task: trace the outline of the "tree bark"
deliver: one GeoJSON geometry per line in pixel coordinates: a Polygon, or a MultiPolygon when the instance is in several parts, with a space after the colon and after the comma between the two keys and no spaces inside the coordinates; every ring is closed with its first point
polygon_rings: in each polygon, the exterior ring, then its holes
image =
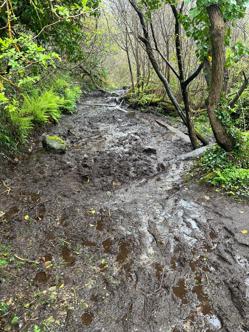
{"type": "Polygon", "coordinates": [[[212,52],[212,61],[211,78],[209,94],[208,101],[208,114],[214,135],[218,144],[227,151],[232,151],[234,147],[234,142],[231,136],[227,132],[225,128],[217,117],[215,111],[219,105],[223,89],[224,79],[225,57],[225,25],[223,16],[221,11],[219,5],[215,4],[207,7],[207,10],[210,22],[210,33],[212,52]]]}

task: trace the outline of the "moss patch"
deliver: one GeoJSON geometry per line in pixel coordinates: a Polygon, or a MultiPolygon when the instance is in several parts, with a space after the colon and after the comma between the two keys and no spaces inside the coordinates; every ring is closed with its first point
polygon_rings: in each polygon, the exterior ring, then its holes
{"type": "Polygon", "coordinates": [[[47,139],[50,140],[54,141],[61,144],[66,144],[64,140],[59,137],[55,135],[50,135],[52,136],[47,136],[47,139]]]}

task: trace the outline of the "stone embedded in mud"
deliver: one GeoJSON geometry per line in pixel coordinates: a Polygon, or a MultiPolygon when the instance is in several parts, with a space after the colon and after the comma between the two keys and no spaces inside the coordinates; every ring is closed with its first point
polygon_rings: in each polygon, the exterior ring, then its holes
{"type": "Polygon", "coordinates": [[[144,153],[148,154],[152,154],[156,155],[157,154],[157,150],[155,148],[149,147],[145,147],[143,150],[144,153]]]}
{"type": "Polygon", "coordinates": [[[65,141],[59,137],[55,135],[43,135],[42,138],[42,144],[45,150],[50,151],[56,153],[65,153],[67,148],[67,145],[65,141]]]}
{"type": "Polygon", "coordinates": [[[61,253],[63,259],[68,266],[72,266],[74,265],[76,261],[76,257],[72,254],[71,250],[66,246],[62,248],[61,253]]]}
{"type": "Polygon", "coordinates": [[[127,111],[126,115],[128,116],[126,117],[133,118],[134,118],[136,114],[136,112],[132,110],[128,110],[130,111],[127,111]]]}
{"type": "Polygon", "coordinates": [[[94,314],[91,312],[87,312],[83,314],[82,313],[81,319],[82,323],[87,326],[91,325],[92,322],[94,318],[94,314]]]}
{"type": "Polygon", "coordinates": [[[35,276],[34,281],[36,284],[45,283],[48,281],[50,276],[45,272],[44,271],[41,271],[37,272],[35,276]]]}
{"type": "Polygon", "coordinates": [[[207,316],[207,319],[210,325],[216,330],[220,330],[222,328],[222,324],[219,318],[215,315],[210,315],[212,316],[207,316]]]}

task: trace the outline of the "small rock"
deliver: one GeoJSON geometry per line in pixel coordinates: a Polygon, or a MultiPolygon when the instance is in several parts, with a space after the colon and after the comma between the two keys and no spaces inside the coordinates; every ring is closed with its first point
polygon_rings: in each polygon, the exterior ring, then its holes
{"type": "Polygon", "coordinates": [[[65,153],[66,151],[67,145],[65,141],[59,137],[55,135],[43,135],[42,138],[42,144],[45,150],[51,151],[55,153],[65,153]]]}
{"type": "Polygon", "coordinates": [[[155,148],[149,147],[145,147],[143,150],[144,153],[148,154],[152,154],[156,155],[157,154],[157,150],[155,148]]]}
{"type": "Polygon", "coordinates": [[[132,110],[130,110],[126,112],[127,117],[132,118],[134,118],[136,114],[136,112],[132,110]]]}

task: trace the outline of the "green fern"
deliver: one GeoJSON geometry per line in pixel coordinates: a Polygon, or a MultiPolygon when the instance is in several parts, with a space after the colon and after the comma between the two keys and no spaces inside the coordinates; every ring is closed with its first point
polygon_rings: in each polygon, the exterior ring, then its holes
{"type": "Polygon", "coordinates": [[[24,102],[22,107],[22,111],[32,117],[34,123],[43,124],[48,123],[51,119],[57,123],[61,116],[60,107],[62,105],[63,99],[58,96],[51,90],[48,91],[46,91],[39,96],[34,95],[30,97],[28,96],[24,96],[24,102]]]}
{"type": "Polygon", "coordinates": [[[6,113],[6,119],[9,129],[16,140],[20,141],[21,143],[25,142],[33,126],[32,121],[33,117],[27,114],[21,109],[19,107],[18,103],[14,100],[13,103],[8,105],[5,109],[6,113]]]}

